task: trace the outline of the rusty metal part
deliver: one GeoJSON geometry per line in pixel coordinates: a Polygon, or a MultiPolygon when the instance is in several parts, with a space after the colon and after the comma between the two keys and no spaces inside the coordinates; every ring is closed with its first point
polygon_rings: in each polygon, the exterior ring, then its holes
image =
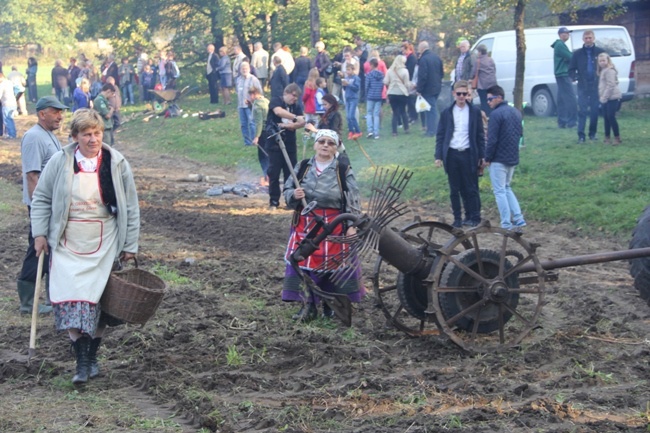
{"type": "MultiPolygon", "coordinates": [[[[549,270],[600,263],[623,260],[627,260],[650,256],[650,247],[644,248],[633,249],[611,252],[607,252],[591,254],[551,260],[541,262],[541,265],[544,270],[549,270]]],[[[533,263],[521,267],[519,273],[531,272],[533,263]]]]}
{"type": "Polygon", "coordinates": [[[478,227],[457,235],[439,250],[439,255],[429,278],[431,283],[428,294],[429,306],[425,314],[434,315],[441,330],[456,344],[468,351],[485,352],[515,346],[534,329],[543,306],[546,276],[536,255],[534,246],[522,238],[520,234],[499,228],[493,228],[486,222],[478,227]],[[522,289],[519,277],[522,268],[528,264],[534,274],[528,275],[527,286],[522,289]],[[459,246],[470,243],[471,247],[458,254],[459,246]]]}
{"type": "Polygon", "coordinates": [[[433,317],[426,315],[428,284],[424,279],[428,274],[438,249],[448,242],[454,229],[450,225],[434,221],[417,221],[396,232],[388,228],[382,232],[379,246],[380,254],[375,264],[372,280],[377,303],[386,317],[388,324],[412,336],[437,335],[439,331],[433,317]],[[397,245],[394,251],[391,245],[397,245]],[[410,260],[403,260],[407,256],[410,260]],[[396,252],[401,251],[402,256],[396,252]]]}

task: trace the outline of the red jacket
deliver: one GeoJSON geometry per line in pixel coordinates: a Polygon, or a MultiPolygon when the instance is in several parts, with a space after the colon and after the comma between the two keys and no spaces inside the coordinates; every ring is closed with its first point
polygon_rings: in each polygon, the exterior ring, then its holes
{"type": "Polygon", "coordinates": [[[304,105],[304,112],[307,114],[316,114],[315,100],[317,89],[312,89],[305,85],[302,97],[302,101],[304,105]]]}

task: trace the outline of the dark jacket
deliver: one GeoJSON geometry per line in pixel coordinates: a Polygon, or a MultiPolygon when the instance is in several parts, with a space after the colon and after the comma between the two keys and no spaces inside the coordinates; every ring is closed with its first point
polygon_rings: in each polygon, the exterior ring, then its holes
{"type": "Polygon", "coordinates": [[[56,89],[60,89],[58,77],[65,77],[67,81],[68,79],[68,73],[67,69],[66,69],[61,66],[56,66],[52,69],[51,73],[52,87],[56,89]]]}
{"type": "Polygon", "coordinates": [[[419,67],[418,69],[417,92],[425,97],[436,96],[440,94],[443,75],[443,67],[441,59],[436,54],[429,50],[425,50],[422,54],[418,63],[419,67]]]}
{"type": "MultiPolygon", "coordinates": [[[[485,158],[485,137],[483,127],[482,117],[480,108],[471,104],[467,104],[469,111],[469,123],[468,127],[469,143],[469,153],[472,165],[478,167],[478,160],[485,158]]],[[[455,127],[453,113],[454,103],[442,112],[440,118],[436,138],[435,160],[442,160],[446,171],[446,160],[451,140],[452,140],[455,127]]]]}
{"type": "Polygon", "coordinates": [[[573,81],[578,80],[578,88],[585,88],[588,86],[595,86],[597,89],[598,81],[598,77],[596,73],[598,65],[597,58],[599,54],[605,52],[603,49],[595,45],[591,48],[591,56],[589,57],[587,53],[587,50],[583,44],[583,47],[573,52],[573,53],[568,70],[569,75],[573,81]],[[588,62],[590,58],[593,63],[593,75],[588,78],[588,62]]]}
{"type": "Polygon", "coordinates": [[[523,133],[521,113],[516,109],[508,105],[507,101],[503,101],[492,110],[490,117],[488,127],[488,137],[485,155],[486,162],[495,162],[510,166],[516,166],[519,162],[519,145],[520,139],[523,133]]]}
{"type": "Polygon", "coordinates": [[[271,91],[271,98],[278,96],[282,96],[285,88],[289,83],[288,76],[284,67],[282,64],[278,65],[273,73],[269,83],[271,91]]]}
{"type": "Polygon", "coordinates": [[[327,71],[329,67],[331,74],[331,69],[332,63],[327,52],[325,51],[320,51],[316,56],[315,60],[314,65],[318,70],[321,77],[326,78],[330,75],[327,71]]]}
{"type": "Polygon", "coordinates": [[[414,72],[418,62],[416,55],[414,53],[410,53],[406,58],[406,61],[405,65],[409,73],[409,80],[413,79],[414,72]]]}
{"type": "Polygon", "coordinates": [[[306,56],[300,56],[295,59],[295,65],[293,73],[292,71],[293,77],[293,82],[300,82],[304,83],[307,80],[309,72],[312,66],[312,62],[310,58],[306,56]]]}
{"type": "MultiPolygon", "coordinates": [[[[457,81],[462,80],[471,81],[474,77],[474,73],[475,73],[474,69],[476,62],[476,57],[469,52],[468,52],[463,60],[462,72],[461,76],[456,76],[455,79],[457,81]]],[[[454,70],[456,66],[456,63],[454,63],[454,70]]]]}
{"type": "Polygon", "coordinates": [[[213,52],[211,58],[209,55],[210,59],[210,65],[212,69],[211,76],[209,78],[206,72],[206,78],[209,79],[218,79],[220,74],[218,68],[219,70],[219,57],[217,53],[213,52]]]}
{"type": "Polygon", "coordinates": [[[551,46],[554,50],[554,75],[557,77],[564,77],[568,76],[569,65],[572,57],[572,53],[567,46],[561,39],[557,39],[551,46]]]}

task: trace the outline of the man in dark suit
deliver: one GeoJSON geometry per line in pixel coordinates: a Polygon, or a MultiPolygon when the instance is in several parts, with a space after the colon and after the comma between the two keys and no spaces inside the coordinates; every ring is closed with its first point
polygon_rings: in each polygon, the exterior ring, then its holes
{"type": "Polygon", "coordinates": [[[469,88],[468,82],[464,80],[458,80],[454,85],[453,95],[455,102],[441,113],[436,139],[435,162],[437,167],[443,166],[448,177],[452,210],[454,217],[453,227],[460,227],[464,225],[473,227],[479,224],[481,220],[480,213],[481,204],[478,184],[479,170],[484,164],[485,140],[481,112],[479,108],[467,103],[469,88]],[[461,197],[466,218],[462,221],[461,197]]]}
{"type": "Polygon", "coordinates": [[[417,93],[425,99],[431,107],[429,111],[425,112],[426,126],[426,136],[431,137],[435,136],[437,131],[438,115],[436,104],[442,87],[443,67],[440,57],[431,51],[427,41],[421,41],[418,46],[418,50],[420,57],[418,64],[417,93]]]}
{"type": "Polygon", "coordinates": [[[208,85],[210,97],[210,104],[219,104],[219,74],[218,70],[219,58],[215,52],[215,48],[214,44],[208,44],[207,47],[208,57],[206,67],[206,78],[208,82],[208,85]]]}

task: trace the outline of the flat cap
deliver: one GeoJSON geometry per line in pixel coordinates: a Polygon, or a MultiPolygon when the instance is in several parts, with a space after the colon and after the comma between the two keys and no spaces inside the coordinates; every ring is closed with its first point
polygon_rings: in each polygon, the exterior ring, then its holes
{"type": "Polygon", "coordinates": [[[36,110],[37,112],[50,107],[63,110],[70,108],[63,104],[54,96],[46,96],[39,99],[36,105],[36,110]]]}

